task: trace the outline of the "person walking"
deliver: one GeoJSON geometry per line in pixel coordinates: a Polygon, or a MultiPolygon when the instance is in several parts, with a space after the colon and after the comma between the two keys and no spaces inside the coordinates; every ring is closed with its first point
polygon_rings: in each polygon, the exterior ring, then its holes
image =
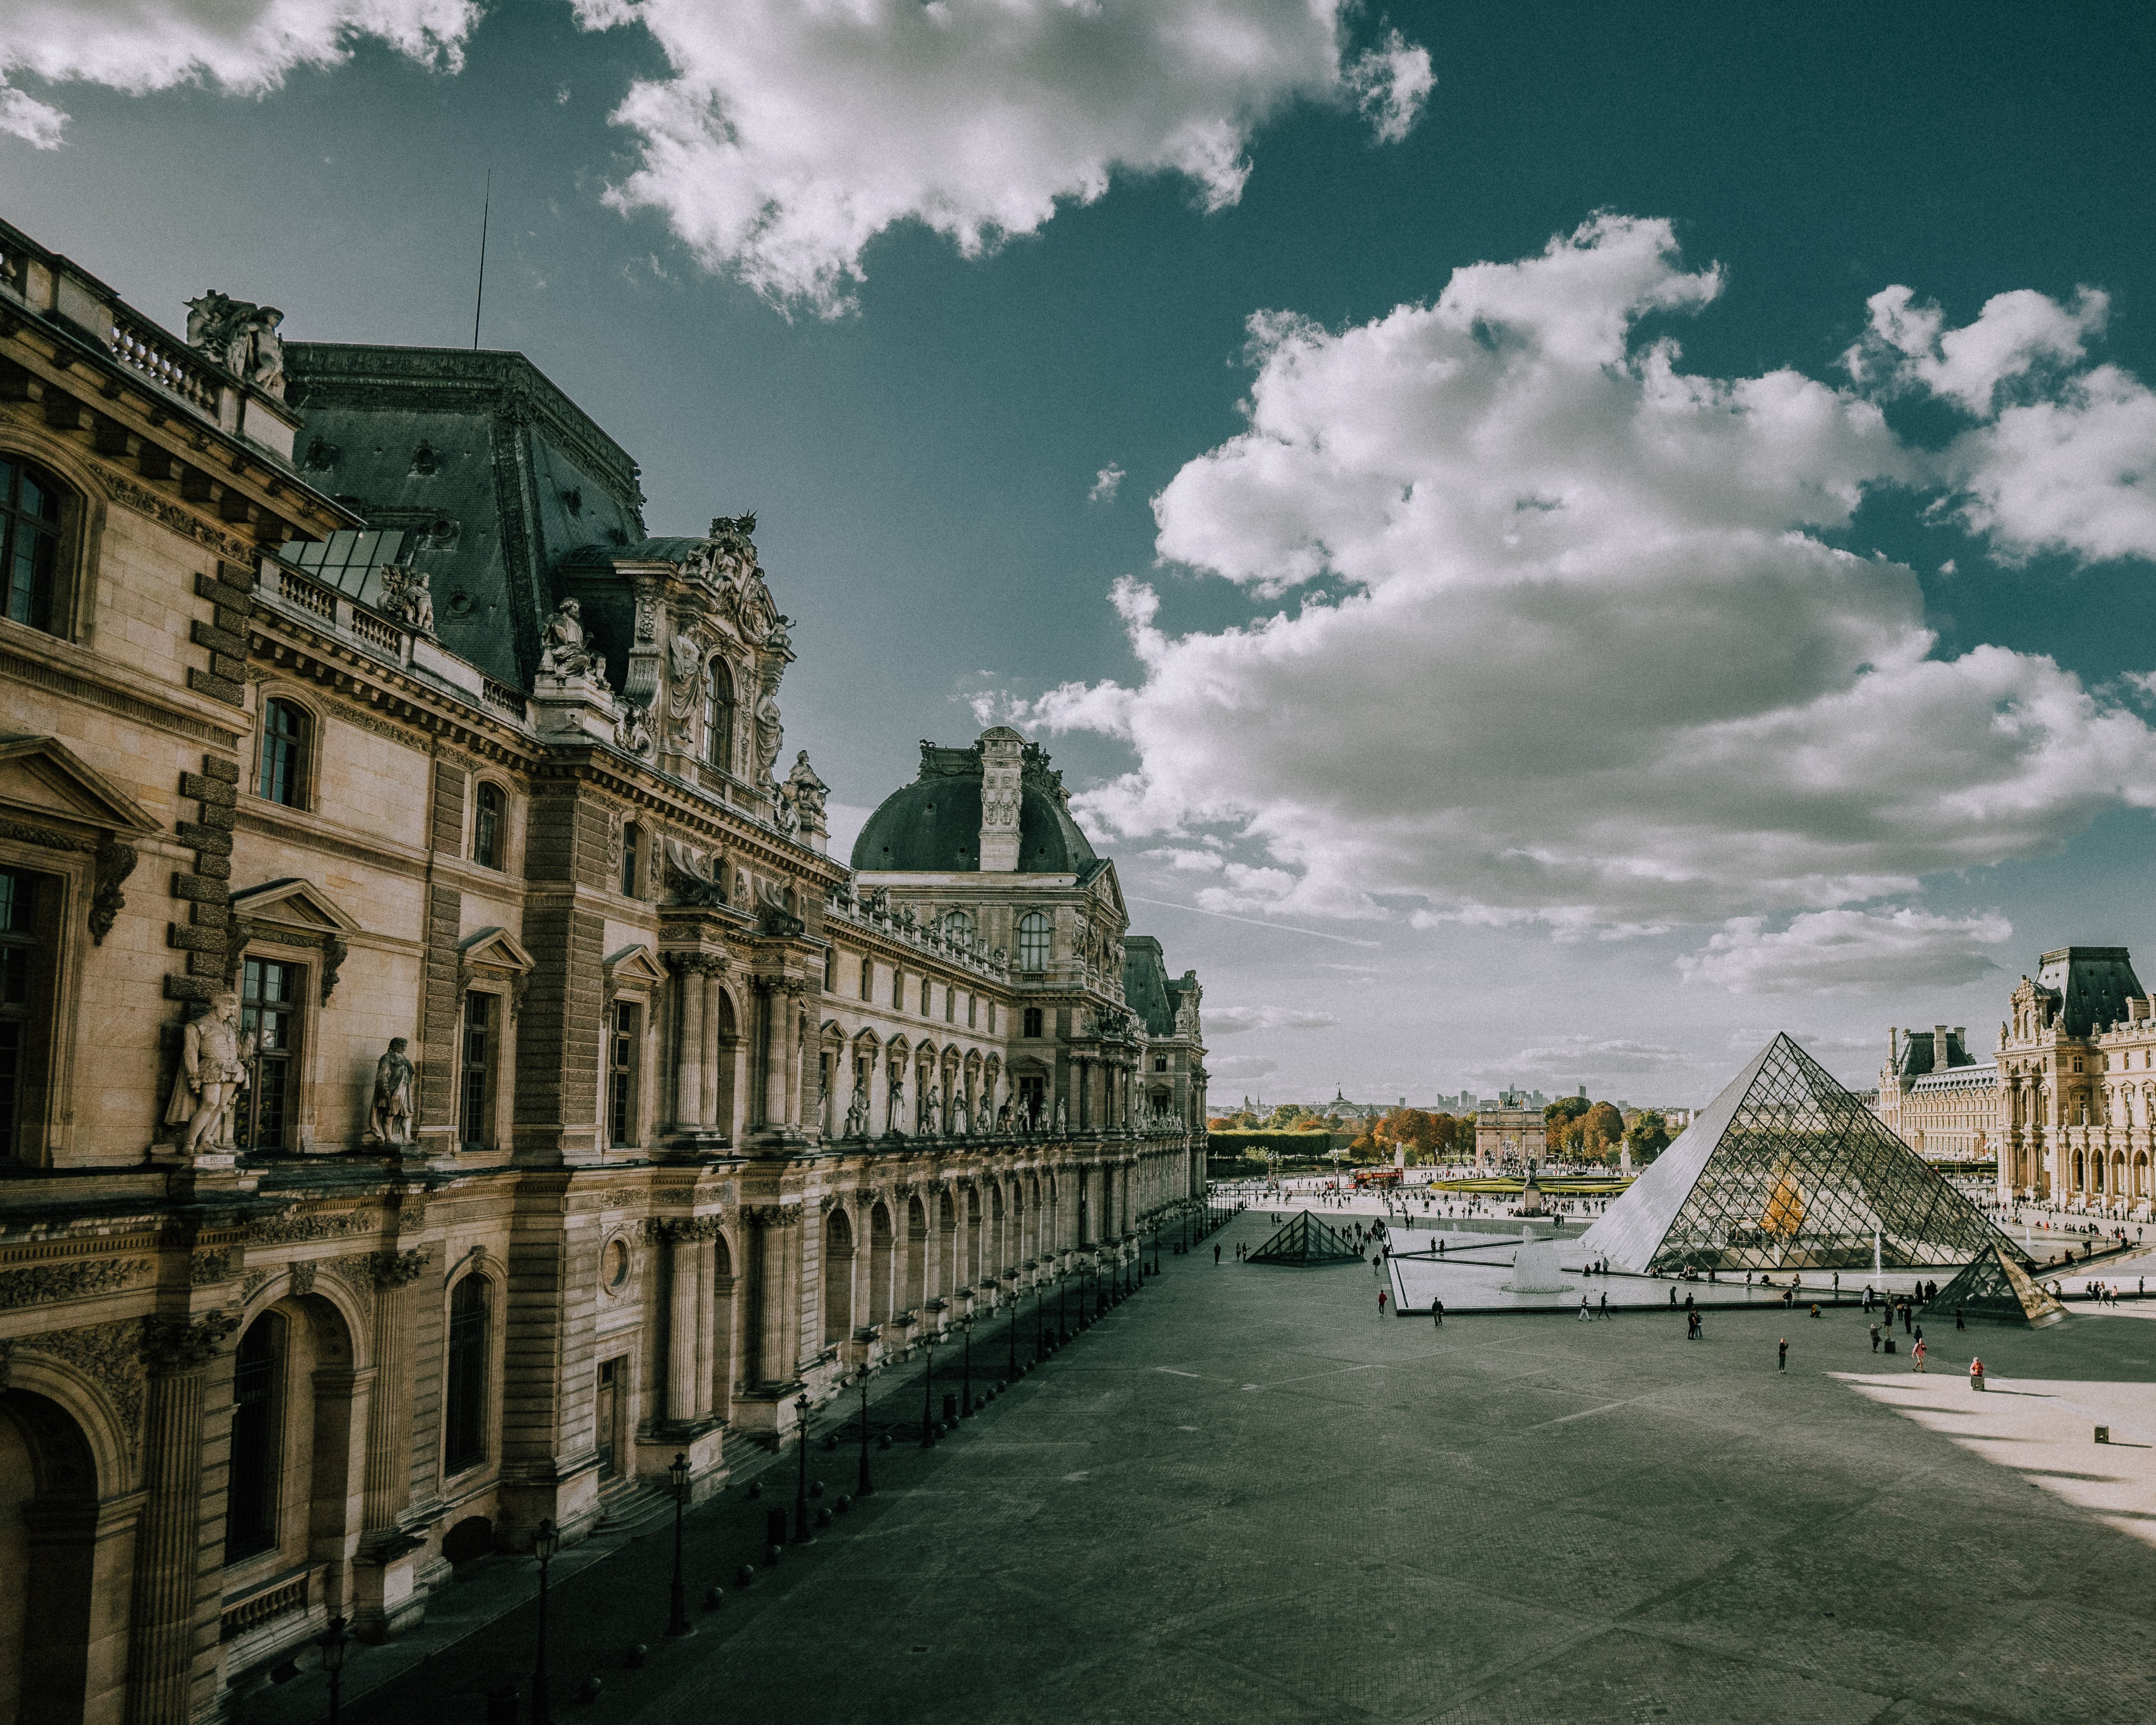
{"type": "Polygon", "coordinates": [[[1434,1327],[1441,1327],[1444,1312],[1442,1301],[1434,1298],[1431,1310],[1433,1317],[1434,1327]]]}
{"type": "Polygon", "coordinates": [[[1919,1373],[1924,1372],[1928,1345],[1921,1339],[1917,1340],[1912,1349],[1912,1369],[1919,1373]]]}
{"type": "Polygon", "coordinates": [[[1587,1322],[1590,1320],[1590,1312],[1589,1297],[1584,1294],[1579,1304],[1578,1313],[1578,1322],[1587,1322]]]}
{"type": "Polygon", "coordinates": [[[1880,1326],[1875,1322],[1869,1326],[1869,1332],[1871,1352],[1876,1355],[1880,1350],[1880,1326]]]}
{"type": "Polygon", "coordinates": [[[1217,1241],[1213,1248],[1214,1261],[1217,1267],[1221,1260],[1221,1245],[1217,1241]]]}
{"type": "Polygon", "coordinates": [[[1955,1311],[1956,1327],[1957,1331],[1964,1331],[1966,1327],[1962,1307],[1957,1305],[1955,1311]]]}
{"type": "Polygon", "coordinates": [[[1785,1372],[1789,1346],[1786,1337],[1779,1339],[1778,1353],[1778,1371],[1785,1372]]]}
{"type": "Polygon", "coordinates": [[[1378,1312],[1381,1321],[1385,1314],[1389,1298],[1389,1291],[1380,1289],[1378,1296],[1378,1312]]]}

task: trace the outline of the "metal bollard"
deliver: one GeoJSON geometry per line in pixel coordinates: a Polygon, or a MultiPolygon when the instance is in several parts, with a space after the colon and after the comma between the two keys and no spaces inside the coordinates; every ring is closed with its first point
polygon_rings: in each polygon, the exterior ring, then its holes
{"type": "Polygon", "coordinates": [[[766,1540],[767,1545],[784,1545],[788,1537],[788,1514],[784,1509],[767,1510],[767,1526],[766,1540]]]}
{"type": "Polygon", "coordinates": [[[518,1725],[518,1692],[514,1685],[489,1691],[485,1697],[485,1725],[518,1725]]]}

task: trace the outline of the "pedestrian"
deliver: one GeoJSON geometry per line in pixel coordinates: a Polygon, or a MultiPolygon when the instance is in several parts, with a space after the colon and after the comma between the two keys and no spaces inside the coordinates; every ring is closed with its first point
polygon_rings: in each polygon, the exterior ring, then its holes
{"type": "Polygon", "coordinates": [[[1785,1372],[1789,1346],[1786,1337],[1779,1339],[1778,1353],[1778,1370],[1785,1372]]]}
{"type": "Polygon", "coordinates": [[[1609,1316],[1609,1301],[1606,1291],[1600,1296],[1600,1317],[1606,1321],[1609,1316]]]}
{"type": "Polygon", "coordinates": [[[1389,1291],[1380,1290],[1378,1297],[1378,1311],[1381,1320],[1385,1314],[1389,1296],[1389,1291]]]}
{"type": "Polygon", "coordinates": [[[1869,1326],[1869,1332],[1871,1352],[1876,1354],[1879,1352],[1881,1337],[1879,1325],[1875,1322],[1869,1326]]]}
{"type": "Polygon", "coordinates": [[[1820,1307],[1815,1302],[1810,1307],[1810,1315],[1812,1319],[1816,1320],[1821,1317],[1820,1307]]]}
{"type": "Polygon", "coordinates": [[[1444,1312],[1443,1305],[1441,1300],[1434,1299],[1432,1311],[1434,1327],[1441,1327],[1444,1312]]]}
{"type": "Polygon", "coordinates": [[[1672,1286],[1670,1290],[1670,1303],[1674,1308],[1677,1304],[1677,1294],[1676,1287],[1672,1286]]]}
{"type": "Polygon", "coordinates": [[[1926,1344],[1921,1338],[1915,1343],[1912,1351],[1912,1369],[1919,1373],[1924,1372],[1927,1350],[1926,1344]]]}
{"type": "Polygon", "coordinates": [[[1221,1245],[1217,1241],[1214,1247],[1214,1255],[1216,1267],[1221,1259],[1221,1245]]]}
{"type": "Polygon", "coordinates": [[[1590,1320],[1590,1312],[1588,1296],[1584,1294],[1579,1305],[1578,1314],[1578,1321],[1586,1322],[1590,1320]]]}
{"type": "Polygon", "coordinates": [[[1957,1306],[1955,1311],[1956,1327],[1957,1331],[1964,1331],[1966,1327],[1964,1317],[1964,1313],[1962,1307],[1957,1306]]]}

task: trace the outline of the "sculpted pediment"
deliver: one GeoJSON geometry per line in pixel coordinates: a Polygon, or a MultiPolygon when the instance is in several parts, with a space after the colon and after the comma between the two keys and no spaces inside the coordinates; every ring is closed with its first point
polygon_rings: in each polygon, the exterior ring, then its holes
{"type": "Polygon", "coordinates": [[[353,933],[362,926],[326,891],[302,877],[290,877],[234,892],[230,900],[232,914],[256,922],[303,928],[319,932],[353,933]]]}
{"type": "Polygon", "coordinates": [[[635,944],[622,948],[604,961],[604,967],[616,987],[640,985],[655,988],[664,983],[669,973],[648,946],[635,944]]]}
{"type": "Polygon", "coordinates": [[[11,813],[58,819],[110,831],[156,833],[162,824],[111,781],[84,762],[56,737],[23,736],[0,740],[0,805],[11,813]]]}

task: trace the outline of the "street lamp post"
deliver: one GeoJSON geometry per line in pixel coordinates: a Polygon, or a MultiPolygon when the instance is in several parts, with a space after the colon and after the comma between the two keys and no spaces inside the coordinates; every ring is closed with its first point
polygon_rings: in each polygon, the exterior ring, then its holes
{"type": "Polygon", "coordinates": [[[960,1406],[960,1417],[971,1417],[973,1413],[970,1388],[970,1333],[974,1322],[973,1313],[969,1311],[961,1321],[963,1343],[962,1357],[962,1393],[960,1406]]]}
{"type": "Polygon", "coordinates": [[[1007,1384],[1014,1384],[1019,1375],[1016,1334],[1020,1312],[1014,1293],[1012,1306],[1007,1339],[1008,1344],[1007,1384]]]}
{"type": "Polygon", "coordinates": [[[874,1489],[870,1474],[867,1384],[871,1368],[865,1361],[860,1369],[860,1377],[861,1435],[859,1482],[856,1495],[862,1497],[873,1494],[874,1489]]]}
{"type": "Polygon", "coordinates": [[[339,1615],[330,1618],[325,1633],[316,1638],[321,1666],[329,1681],[329,1716],[330,1725],[339,1725],[341,1706],[341,1679],[352,1639],[346,1632],[346,1618],[339,1615]]]}
{"type": "Polygon", "coordinates": [[[1045,1337],[1045,1287],[1037,1279],[1034,1285],[1036,1301],[1036,1364],[1044,1362],[1047,1357],[1045,1337]]]}
{"type": "Polygon", "coordinates": [[[690,1483],[690,1466],[685,1452],[678,1452],[668,1471],[675,1497],[675,1523],[674,1566],[670,1588],[670,1614],[666,1632],[670,1637],[683,1637],[694,1632],[686,1613],[683,1562],[683,1534],[684,1514],[690,1483]]]}
{"type": "Polygon", "coordinates": [[[548,1567],[560,1544],[559,1531],[551,1517],[541,1521],[534,1533],[533,1552],[540,1565],[537,1635],[530,1718],[531,1725],[552,1725],[547,1671],[547,1609],[548,1567]]]}
{"type": "Polygon", "coordinates": [[[811,1543],[813,1537],[809,1519],[807,1475],[808,1421],[812,1404],[804,1392],[795,1402],[798,1418],[797,1446],[798,1455],[795,1539],[797,1545],[811,1543]]]}
{"type": "Polygon", "coordinates": [[[933,1332],[924,1336],[924,1353],[925,1356],[923,1414],[921,1447],[926,1449],[932,1447],[934,1441],[932,1408],[932,1363],[933,1332]]]}

